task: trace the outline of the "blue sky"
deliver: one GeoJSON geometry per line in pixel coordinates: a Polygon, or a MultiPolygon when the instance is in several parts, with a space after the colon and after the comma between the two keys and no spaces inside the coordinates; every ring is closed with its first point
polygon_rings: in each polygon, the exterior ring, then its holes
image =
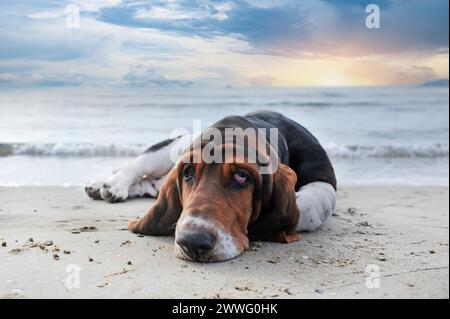
{"type": "Polygon", "coordinates": [[[327,86],[407,84],[448,77],[448,0],[351,0],[347,1],[329,0],[194,0],[190,1],[174,0],[131,1],[127,0],[41,0],[2,0],[0,4],[0,86],[77,86],[81,85],[112,86],[118,85],[187,87],[192,86],[327,86]],[[370,2],[379,5],[381,12],[381,29],[366,29],[366,7],[370,2]],[[80,11],[80,28],[67,28],[67,5],[75,5],[80,11]]]}

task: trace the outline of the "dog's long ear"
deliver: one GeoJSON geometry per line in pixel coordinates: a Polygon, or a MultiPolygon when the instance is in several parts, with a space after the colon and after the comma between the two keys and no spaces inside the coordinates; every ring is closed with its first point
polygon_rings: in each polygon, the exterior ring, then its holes
{"type": "Polygon", "coordinates": [[[176,168],[173,168],[169,173],[165,182],[161,187],[157,200],[146,215],[142,219],[131,221],[128,226],[128,227],[131,232],[145,235],[162,236],[167,236],[173,234],[175,229],[175,225],[182,211],[182,206],[180,200],[180,195],[177,184],[178,176],[178,172],[176,168]]]}
{"type": "Polygon", "coordinates": [[[296,173],[290,168],[283,164],[279,164],[277,171],[273,175],[271,179],[272,185],[270,194],[263,194],[263,196],[270,196],[270,200],[266,201],[265,207],[262,207],[258,219],[248,226],[250,240],[260,240],[286,243],[299,240],[300,236],[295,230],[299,217],[300,213],[296,203],[295,185],[297,180],[296,173]]]}

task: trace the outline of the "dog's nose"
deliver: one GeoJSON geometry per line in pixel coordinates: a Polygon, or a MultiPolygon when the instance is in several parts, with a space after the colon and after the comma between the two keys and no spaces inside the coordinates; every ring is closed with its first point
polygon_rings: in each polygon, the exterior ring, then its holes
{"type": "Polygon", "coordinates": [[[176,242],[181,248],[184,252],[186,254],[194,260],[198,260],[205,256],[209,252],[214,248],[215,240],[213,236],[207,232],[197,233],[185,232],[187,233],[180,233],[178,237],[176,242]]]}

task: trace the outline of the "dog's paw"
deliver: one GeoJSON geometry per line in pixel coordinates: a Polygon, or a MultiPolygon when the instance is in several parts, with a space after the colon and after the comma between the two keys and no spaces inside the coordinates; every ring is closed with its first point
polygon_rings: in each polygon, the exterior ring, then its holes
{"type": "Polygon", "coordinates": [[[102,199],[111,203],[117,203],[126,201],[129,195],[128,189],[125,188],[117,185],[112,186],[106,183],[104,184],[103,184],[101,189],[100,192],[102,199]]]}
{"type": "Polygon", "coordinates": [[[132,232],[133,233],[139,234],[141,231],[141,220],[139,219],[135,219],[137,220],[133,220],[128,223],[128,230],[132,232]]]}
{"type": "Polygon", "coordinates": [[[91,198],[95,200],[101,200],[103,199],[101,195],[101,190],[103,183],[94,183],[90,185],[85,187],[85,191],[87,195],[91,198]]]}

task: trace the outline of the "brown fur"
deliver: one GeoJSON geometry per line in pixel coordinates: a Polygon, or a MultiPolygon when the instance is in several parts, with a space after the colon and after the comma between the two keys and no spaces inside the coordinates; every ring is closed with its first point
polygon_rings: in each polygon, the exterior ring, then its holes
{"type": "Polygon", "coordinates": [[[172,170],[169,174],[165,182],[162,186],[158,198],[147,214],[142,219],[131,221],[128,226],[129,230],[135,233],[157,236],[163,236],[172,235],[174,232],[176,223],[181,213],[182,209],[177,183],[178,175],[176,170],[172,170]]]}
{"type": "Polygon", "coordinates": [[[236,246],[240,252],[249,248],[249,239],[281,242],[286,243],[298,240],[301,238],[294,230],[299,217],[299,211],[296,204],[295,185],[297,180],[295,172],[286,165],[279,164],[278,169],[274,174],[266,175],[260,175],[257,164],[246,163],[245,159],[238,159],[234,156],[232,163],[219,163],[208,164],[204,163],[188,164],[183,163],[183,159],[192,159],[195,153],[192,148],[184,156],[178,165],[172,169],[165,183],[162,187],[156,202],[145,217],[129,224],[131,232],[156,236],[173,234],[175,224],[180,217],[189,216],[199,217],[211,221],[232,236],[236,246]],[[251,176],[252,183],[242,188],[230,186],[230,181],[238,169],[245,169],[251,176]],[[186,165],[191,165],[195,170],[195,180],[191,183],[184,180],[182,175],[186,165]]]}

